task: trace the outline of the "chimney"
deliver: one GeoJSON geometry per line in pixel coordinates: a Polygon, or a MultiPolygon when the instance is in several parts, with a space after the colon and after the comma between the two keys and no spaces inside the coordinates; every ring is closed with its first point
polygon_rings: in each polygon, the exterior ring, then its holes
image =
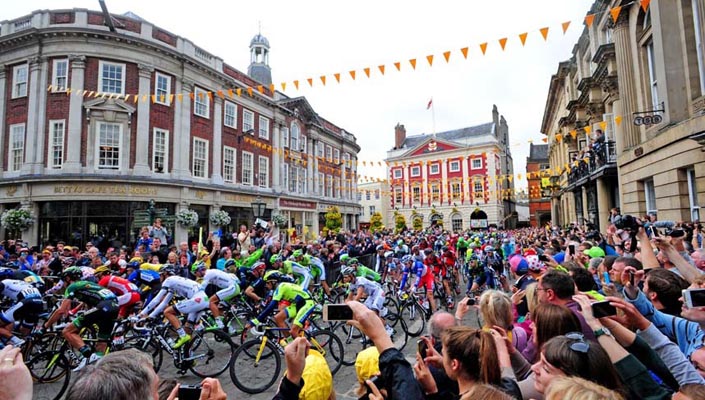
{"type": "Polygon", "coordinates": [[[493,105],[492,115],[492,119],[494,126],[495,134],[498,138],[499,136],[499,115],[498,110],[496,105],[493,105]]]}
{"type": "Polygon", "coordinates": [[[406,138],[406,131],[404,125],[402,125],[398,123],[395,127],[395,149],[400,149],[402,146],[406,138]]]}

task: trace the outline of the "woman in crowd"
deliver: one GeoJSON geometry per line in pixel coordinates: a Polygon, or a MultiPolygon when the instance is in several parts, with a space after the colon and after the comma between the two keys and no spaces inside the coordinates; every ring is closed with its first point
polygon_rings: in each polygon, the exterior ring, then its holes
{"type": "Polygon", "coordinates": [[[498,326],[505,330],[509,334],[512,341],[512,345],[519,351],[523,351],[527,344],[528,335],[523,328],[513,324],[512,303],[509,297],[505,293],[498,290],[486,290],[481,296],[479,301],[480,313],[485,329],[498,326]]]}

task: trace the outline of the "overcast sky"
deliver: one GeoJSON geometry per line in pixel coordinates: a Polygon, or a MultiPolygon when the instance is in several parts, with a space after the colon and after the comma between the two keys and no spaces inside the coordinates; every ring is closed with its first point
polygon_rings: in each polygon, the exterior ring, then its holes
{"type": "MultiPolygon", "coordinates": [[[[558,63],[570,57],[571,51],[584,27],[582,22],[593,0],[552,0],[437,1],[359,0],[353,2],[333,1],[228,1],[200,0],[196,2],[151,0],[106,0],[111,13],[120,14],[130,11],[160,27],[188,39],[245,73],[249,62],[249,43],[261,22],[261,33],[271,41],[270,63],[274,83],[288,82],[286,94],[292,97],[304,95],[320,115],[355,135],[361,147],[359,160],[382,161],[394,143],[394,125],[404,123],[408,135],[433,133],[432,113],[425,108],[431,96],[435,107],[435,128],[438,132],[490,122],[492,105],[496,104],[508,123],[515,173],[524,175],[529,139],[541,143],[540,128],[551,75],[556,72],[558,63]],[[525,47],[521,46],[518,34],[529,31],[525,47]],[[547,43],[541,36],[539,28],[550,27],[547,43]],[[505,51],[501,50],[497,39],[509,37],[505,51]],[[467,61],[463,59],[459,48],[470,47],[467,61]],[[488,42],[487,54],[483,57],[478,44],[488,42]],[[573,21],[564,36],[560,24],[573,21]],[[303,83],[297,92],[291,83],[295,78],[303,83]],[[442,53],[451,50],[450,64],[445,62],[442,53]],[[320,75],[329,75],[326,87],[320,84],[320,75]],[[411,69],[409,58],[418,58],[416,70],[411,69]],[[353,82],[347,72],[356,69],[358,78],[353,82]],[[369,79],[362,73],[365,66],[373,69],[369,79]],[[341,72],[341,83],[337,84],[331,74],[341,72]],[[430,54],[436,55],[430,68],[425,57],[430,54]],[[386,73],[382,77],[376,67],[386,64],[386,73]],[[403,64],[399,73],[392,64],[398,60],[403,64]],[[305,80],[314,77],[314,88],[309,88],[305,80]]],[[[85,8],[100,10],[98,0],[23,0],[3,3],[0,20],[17,18],[38,9],[85,8]]],[[[384,178],[384,170],[360,167],[360,174],[384,178]]],[[[524,179],[517,187],[527,186],[524,179]]]]}

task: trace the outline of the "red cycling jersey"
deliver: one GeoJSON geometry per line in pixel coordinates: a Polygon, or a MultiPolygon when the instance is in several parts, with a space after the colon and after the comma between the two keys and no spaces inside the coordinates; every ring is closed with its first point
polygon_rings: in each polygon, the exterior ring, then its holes
{"type": "Polygon", "coordinates": [[[434,276],[438,276],[440,277],[445,276],[446,272],[446,267],[435,254],[431,254],[424,259],[424,264],[428,266],[429,270],[433,271],[434,276]]]}
{"type": "Polygon", "coordinates": [[[98,283],[99,285],[108,289],[112,292],[116,294],[117,296],[121,296],[127,293],[136,292],[138,291],[138,288],[131,282],[126,279],[116,276],[104,276],[98,283]]]}
{"type": "Polygon", "coordinates": [[[454,267],[457,259],[454,253],[450,250],[447,250],[443,255],[443,260],[446,267],[454,267]]]}

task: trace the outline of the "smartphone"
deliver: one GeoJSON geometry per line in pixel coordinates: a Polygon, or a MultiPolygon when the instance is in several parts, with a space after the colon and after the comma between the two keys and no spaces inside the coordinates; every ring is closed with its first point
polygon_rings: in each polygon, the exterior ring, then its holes
{"type": "Polygon", "coordinates": [[[609,301],[601,301],[599,302],[592,303],[592,308],[593,314],[595,318],[599,318],[616,315],[617,312],[616,307],[612,306],[609,301]]]}
{"type": "Polygon", "coordinates": [[[659,237],[658,230],[654,229],[653,226],[650,225],[649,228],[651,233],[651,237],[659,237]]]}
{"type": "Polygon", "coordinates": [[[635,283],[635,275],[634,273],[630,271],[629,274],[629,281],[632,287],[635,283]]]}
{"type": "Polygon", "coordinates": [[[325,304],[323,308],[323,321],[347,321],[353,319],[353,314],[352,310],[349,305],[343,304],[325,304]]]}
{"type": "Polygon", "coordinates": [[[417,349],[422,358],[423,359],[427,357],[427,349],[428,349],[426,341],[424,339],[421,339],[417,340],[417,349]]]}
{"type": "Polygon", "coordinates": [[[190,385],[180,384],[178,392],[178,400],[199,400],[201,393],[201,389],[202,391],[201,385],[190,385]]]}
{"type": "MultiPolygon", "coordinates": [[[[372,376],[369,380],[376,386],[378,390],[381,390],[385,388],[385,383],[384,379],[381,375],[372,376]]],[[[367,385],[367,393],[368,395],[372,393],[372,392],[371,388],[367,385]]]]}
{"type": "Polygon", "coordinates": [[[705,306],[705,289],[689,289],[687,290],[683,290],[682,292],[685,305],[689,308],[697,307],[701,307],[705,306]]]}
{"type": "Polygon", "coordinates": [[[605,272],[607,271],[603,272],[603,276],[605,284],[610,284],[611,282],[609,274],[609,272],[605,272]]]}
{"type": "Polygon", "coordinates": [[[466,302],[466,303],[468,306],[472,306],[476,304],[476,299],[473,295],[473,297],[469,297],[466,302]]]}
{"type": "Polygon", "coordinates": [[[575,245],[572,244],[568,246],[568,254],[571,255],[575,255],[575,245]]]}

